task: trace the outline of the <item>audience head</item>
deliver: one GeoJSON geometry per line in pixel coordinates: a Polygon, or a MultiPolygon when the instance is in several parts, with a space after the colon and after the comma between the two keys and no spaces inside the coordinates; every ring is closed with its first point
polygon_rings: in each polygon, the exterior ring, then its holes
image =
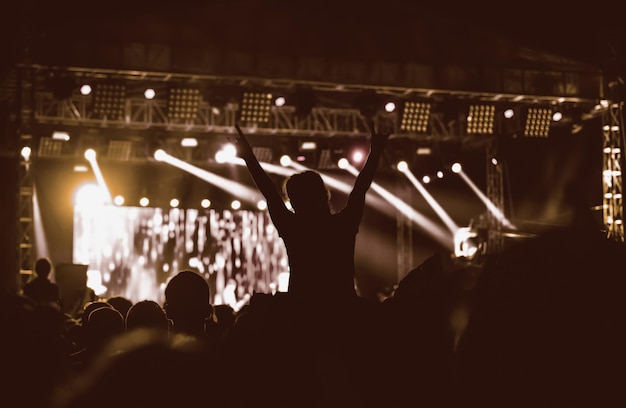
{"type": "Polygon", "coordinates": [[[205,320],[212,316],[212,307],[210,303],[210,290],[207,282],[199,273],[189,270],[182,270],[169,280],[165,289],[165,304],[164,308],[168,318],[172,320],[173,324],[172,329],[185,332],[192,334],[198,334],[204,331],[205,320]]]}
{"type": "Polygon", "coordinates": [[[151,328],[151,329],[167,331],[169,328],[169,321],[164,310],[157,302],[150,300],[143,300],[132,305],[128,311],[125,322],[126,326],[126,332],[140,328],[151,328]]]}
{"type": "Polygon", "coordinates": [[[128,298],[121,296],[113,296],[105,301],[112,306],[121,313],[124,318],[128,311],[133,304],[128,298]]]}
{"type": "Polygon", "coordinates": [[[44,278],[48,278],[52,269],[52,264],[50,259],[45,257],[37,259],[37,260],[35,264],[35,271],[38,277],[44,278]]]}
{"type": "Polygon", "coordinates": [[[85,334],[87,347],[99,347],[111,340],[111,339],[125,331],[124,319],[120,312],[111,307],[101,307],[92,311],[88,316],[85,334]]]}

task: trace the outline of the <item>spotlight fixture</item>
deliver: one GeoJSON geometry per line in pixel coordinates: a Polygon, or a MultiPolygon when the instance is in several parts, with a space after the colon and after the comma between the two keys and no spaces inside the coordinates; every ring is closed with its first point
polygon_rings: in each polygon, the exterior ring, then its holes
{"type": "Polygon", "coordinates": [[[467,134],[481,134],[490,135],[494,133],[495,111],[495,105],[487,104],[470,104],[467,119],[467,134]]]}
{"type": "Polygon", "coordinates": [[[170,88],[168,107],[168,115],[170,119],[180,119],[193,121],[197,117],[200,98],[200,91],[196,88],[170,88]]]}
{"type": "Polygon", "coordinates": [[[404,104],[401,118],[400,129],[406,131],[413,132],[426,133],[428,130],[429,119],[430,119],[431,104],[427,102],[406,101],[404,104]]]}
{"type": "Polygon", "coordinates": [[[115,84],[103,83],[94,86],[93,98],[94,114],[101,117],[105,117],[109,119],[117,119],[122,118],[124,114],[126,91],[125,86],[121,84],[115,84]]]}
{"type": "Polygon", "coordinates": [[[532,107],[527,110],[526,120],[524,128],[524,136],[531,137],[548,137],[550,125],[552,118],[552,110],[549,108],[538,108],[532,107]]]}
{"type": "Polygon", "coordinates": [[[239,114],[241,122],[264,123],[269,122],[270,109],[272,102],[272,94],[264,92],[244,92],[242,97],[239,114]]]}

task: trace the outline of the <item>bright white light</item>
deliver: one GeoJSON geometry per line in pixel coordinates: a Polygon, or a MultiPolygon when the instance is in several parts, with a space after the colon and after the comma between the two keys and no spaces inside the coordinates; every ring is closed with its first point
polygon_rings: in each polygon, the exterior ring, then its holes
{"type": "Polygon", "coordinates": [[[164,150],[160,149],[157,149],[154,153],[154,158],[159,161],[163,161],[167,155],[164,150]]]}
{"type": "Polygon", "coordinates": [[[458,257],[473,258],[477,251],[477,248],[473,242],[470,240],[478,235],[473,231],[471,231],[469,227],[462,227],[457,230],[454,236],[454,248],[455,256],[458,257]]]}
{"type": "Polygon", "coordinates": [[[233,210],[237,210],[241,208],[241,202],[238,200],[233,200],[231,203],[231,207],[233,210]]]}
{"type": "Polygon", "coordinates": [[[455,173],[458,173],[462,171],[462,167],[460,163],[455,163],[451,166],[451,170],[455,173]]]}
{"type": "Polygon", "coordinates": [[[307,142],[302,142],[300,145],[300,149],[303,150],[314,150],[318,147],[317,146],[316,142],[310,141],[305,141],[307,142]]]}
{"type": "Polygon", "coordinates": [[[90,85],[86,84],[83,84],[80,89],[80,93],[83,95],[88,95],[91,93],[92,89],[90,85]]]}
{"type": "Polygon", "coordinates": [[[286,167],[290,165],[292,161],[290,157],[287,155],[282,155],[280,158],[280,164],[285,167],[286,167]]]}
{"type": "Polygon", "coordinates": [[[552,117],[553,121],[557,122],[561,120],[563,115],[562,114],[561,112],[557,111],[555,112],[554,112],[552,117]]]}
{"type": "Polygon", "coordinates": [[[144,95],[146,99],[150,100],[154,98],[156,94],[154,89],[150,88],[149,88],[145,90],[144,95]]]}
{"type": "Polygon", "coordinates": [[[275,105],[279,107],[284,106],[286,102],[286,101],[285,97],[281,96],[280,96],[275,99],[275,105]]]}
{"type": "Polygon", "coordinates": [[[84,165],[75,165],[73,169],[74,172],[81,172],[83,173],[88,171],[88,167],[84,165]]]}
{"type": "Polygon", "coordinates": [[[148,206],[150,201],[149,200],[147,197],[143,197],[139,200],[139,204],[143,207],[144,207],[148,206]]]}
{"type": "Polygon", "coordinates": [[[264,200],[259,200],[257,204],[257,208],[262,211],[266,209],[267,209],[267,202],[264,200]]]}
{"type": "Polygon", "coordinates": [[[492,157],[491,160],[492,165],[496,166],[498,163],[498,161],[496,157],[492,157]]]}
{"type": "Polygon", "coordinates": [[[349,163],[347,159],[345,158],[341,158],[338,162],[338,166],[340,169],[344,169],[348,168],[349,163]]]}
{"type": "Polygon", "coordinates": [[[437,178],[441,178],[440,179],[444,177],[444,175],[443,171],[439,170],[436,174],[437,178]]]}
{"type": "Polygon", "coordinates": [[[186,147],[196,147],[198,146],[198,142],[196,138],[183,138],[181,141],[181,146],[186,147]]]}
{"type": "Polygon", "coordinates": [[[29,146],[24,146],[21,150],[21,155],[24,159],[24,160],[28,161],[31,155],[32,150],[31,149],[29,146]]]}
{"type": "Polygon", "coordinates": [[[514,110],[509,108],[504,111],[504,117],[508,119],[512,118],[514,115],[514,110]]]}
{"type": "Polygon", "coordinates": [[[106,196],[103,191],[98,184],[94,183],[85,183],[78,187],[74,195],[74,205],[78,207],[88,208],[92,208],[98,205],[103,205],[106,200],[106,196]]]}
{"type": "Polygon", "coordinates": [[[385,105],[385,110],[390,113],[394,111],[395,111],[396,106],[394,102],[387,102],[385,105]]]}
{"type": "Polygon", "coordinates": [[[426,175],[425,174],[422,178],[422,182],[426,184],[430,183],[431,179],[430,176],[426,175]]]}
{"type": "Polygon", "coordinates": [[[364,159],[365,156],[362,150],[357,150],[353,152],[352,157],[353,162],[357,163],[361,163],[364,159]]]}
{"type": "Polygon", "coordinates": [[[170,200],[170,205],[173,209],[174,208],[178,207],[180,203],[178,199],[174,198],[170,200]]]}
{"type": "Polygon", "coordinates": [[[408,170],[408,165],[406,161],[401,161],[397,163],[397,169],[402,172],[408,170]]]}
{"type": "Polygon", "coordinates": [[[114,204],[120,206],[124,204],[125,200],[123,196],[119,195],[117,195],[114,199],[114,204]]]}
{"type": "Polygon", "coordinates": [[[52,135],[52,139],[57,140],[65,141],[69,141],[70,140],[70,136],[67,132],[59,131],[54,131],[52,135]]]}
{"type": "Polygon", "coordinates": [[[85,151],[84,156],[88,161],[91,161],[96,159],[96,154],[95,150],[90,148],[85,151]]]}
{"type": "Polygon", "coordinates": [[[230,143],[226,143],[215,155],[215,160],[219,163],[223,163],[228,162],[234,160],[237,156],[237,150],[235,146],[230,143]]]}
{"type": "Polygon", "coordinates": [[[201,202],[202,209],[203,208],[209,208],[211,204],[211,201],[208,199],[203,199],[201,202]]]}

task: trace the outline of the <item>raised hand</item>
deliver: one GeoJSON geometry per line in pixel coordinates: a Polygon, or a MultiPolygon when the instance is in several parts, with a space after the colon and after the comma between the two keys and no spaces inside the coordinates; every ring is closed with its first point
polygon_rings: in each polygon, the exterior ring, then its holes
{"type": "Polygon", "coordinates": [[[238,124],[234,124],[237,131],[237,135],[233,138],[233,142],[237,145],[239,155],[244,159],[255,157],[251,146],[248,140],[245,135],[242,131],[238,124]]]}
{"type": "Polygon", "coordinates": [[[371,136],[370,144],[373,149],[382,149],[386,144],[389,138],[389,133],[380,133],[376,132],[375,126],[373,120],[369,118],[368,122],[368,126],[370,130],[371,136]]]}

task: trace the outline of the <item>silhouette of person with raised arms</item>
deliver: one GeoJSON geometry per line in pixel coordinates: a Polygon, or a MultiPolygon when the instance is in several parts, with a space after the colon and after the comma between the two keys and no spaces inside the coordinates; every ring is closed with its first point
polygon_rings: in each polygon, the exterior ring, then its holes
{"type": "Polygon", "coordinates": [[[271,219],[286,247],[290,270],[288,289],[289,297],[299,305],[306,306],[325,304],[331,306],[353,301],[357,298],[354,282],[355,267],[354,260],[355,242],[364,210],[366,194],[372,182],[389,135],[375,132],[373,122],[369,123],[371,135],[370,151],[366,162],[356,179],[354,186],[343,209],[333,213],[330,206],[330,192],[326,187],[320,174],[310,169],[290,176],[284,184],[284,190],[290,202],[293,212],[287,207],[279,190],[264,170],[255,156],[248,140],[238,125],[236,125],[238,136],[236,140],[240,157],[244,160],[255,183],[266,199],[271,219]]]}

